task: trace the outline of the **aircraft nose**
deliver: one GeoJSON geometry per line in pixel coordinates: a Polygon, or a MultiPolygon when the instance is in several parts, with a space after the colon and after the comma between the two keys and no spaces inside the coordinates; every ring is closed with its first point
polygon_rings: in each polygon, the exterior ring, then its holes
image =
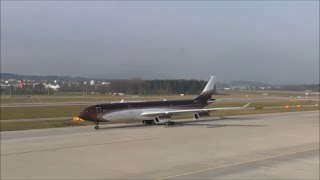
{"type": "Polygon", "coordinates": [[[78,116],[71,118],[75,121],[82,121],[87,120],[87,116],[85,112],[80,112],[78,116]]]}
{"type": "Polygon", "coordinates": [[[81,112],[78,117],[82,119],[87,119],[87,117],[86,113],[82,112],[81,112]]]}

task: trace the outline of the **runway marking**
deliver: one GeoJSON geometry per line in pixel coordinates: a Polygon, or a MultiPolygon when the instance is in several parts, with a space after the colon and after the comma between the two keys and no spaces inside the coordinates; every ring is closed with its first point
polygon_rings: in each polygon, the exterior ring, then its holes
{"type": "Polygon", "coordinates": [[[180,174],[164,177],[160,178],[156,178],[156,180],[161,180],[174,178],[188,175],[200,173],[212,170],[224,168],[241,165],[244,164],[256,162],[266,160],[275,158],[280,157],[306,152],[311,151],[319,150],[319,148],[314,148],[316,149],[311,149],[302,151],[298,151],[290,153],[283,154],[272,156],[267,157],[254,160],[241,162],[217,167],[212,167],[204,169],[197,170],[180,174]]]}
{"type": "Polygon", "coordinates": [[[70,149],[77,148],[85,147],[96,146],[110,144],[124,143],[129,142],[146,141],[157,139],[159,138],[147,138],[145,139],[139,139],[127,140],[119,141],[109,142],[93,144],[84,145],[72,146],[67,147],[53,148],[44,149],[36,150],[27,151],[12,153],[5,154],[1,154],[1,156],[7,156],[12,155],[23,154],[37,152],[49,151],[56,150],[70,149]]]}

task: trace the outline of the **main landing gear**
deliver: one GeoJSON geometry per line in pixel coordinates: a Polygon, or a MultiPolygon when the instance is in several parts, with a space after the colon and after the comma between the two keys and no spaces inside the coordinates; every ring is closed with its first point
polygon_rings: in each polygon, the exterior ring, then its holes
{"type": "Polygon", "coordinates": [[[154,123],[154,120],[143,120],[142,123],[146,125],[158,124],[162,124],[163,125],[164,124],[166,126],[170,126],[175,124],[175,122],[174,121],[170,121],[163,123],[154,123]]]}
{"type": "Polygon", "coordinates": [[[154,121],[152,120],[143,120],[142,123],[146,125],[152,125],[154,121]]]}
{"type": "Polygon", "coordinates": [[[175,122],[173,121],[169,121],[165,123],[166,126],[170,126],[175,124],[175,122]]]}
{"type": "Polygon", "coordinates": [[[95,126],[96,131],[97,129],[101,129],[100,128],[98,124],[100,122],[95,122],[96,125],[95,126]]]}

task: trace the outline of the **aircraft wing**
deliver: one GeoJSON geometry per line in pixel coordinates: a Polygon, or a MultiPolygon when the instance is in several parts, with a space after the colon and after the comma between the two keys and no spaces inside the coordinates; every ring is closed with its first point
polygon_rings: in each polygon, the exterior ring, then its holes
{"type": "Polygon", "coordinates": [[[238,110],[243,109],[249,106],[252,103],[247,103],[247,104],[241,107],[230,107],[212,108],[194,109],[186,109],[180,110],[182,109],[174,110],[154,111],[144,112],[139,115],[146,116],[151,116],[166,115],[179,114],[183,113],[202,112],[208,112],[222,110],[238,110]]]}

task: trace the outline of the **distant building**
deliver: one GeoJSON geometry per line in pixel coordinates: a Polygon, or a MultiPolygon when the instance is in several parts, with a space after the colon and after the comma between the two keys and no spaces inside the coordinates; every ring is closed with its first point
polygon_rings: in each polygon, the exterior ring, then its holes
{"type": "Polygon", "coordinates": [[[17,86],[18,86],[18,88],[22,89],[26,87],[33,87],[33,84],[32,83],[20,82],[19,82],[17,86]]]}
{"type": "Polygon", "coordinates": [[[95,85],[95,81],[93,80],[91,80],[90,83],[90,85],[95,85]]]}
{"type": "Polygon", "coordinates": [[[57,85],[53,85],[49,83],[50,84],[43,83],[43,84],[47,90],[49,88],[55,90],[53,91],[57,91],[60,87],[60,85],[56,84],[57,85]]]}
{"type": "Polygon", "coordinates": [[[104,81],[100,84],[104,85],[108,85],[112,83],[109,82],[106,82],[104,81]]]}

